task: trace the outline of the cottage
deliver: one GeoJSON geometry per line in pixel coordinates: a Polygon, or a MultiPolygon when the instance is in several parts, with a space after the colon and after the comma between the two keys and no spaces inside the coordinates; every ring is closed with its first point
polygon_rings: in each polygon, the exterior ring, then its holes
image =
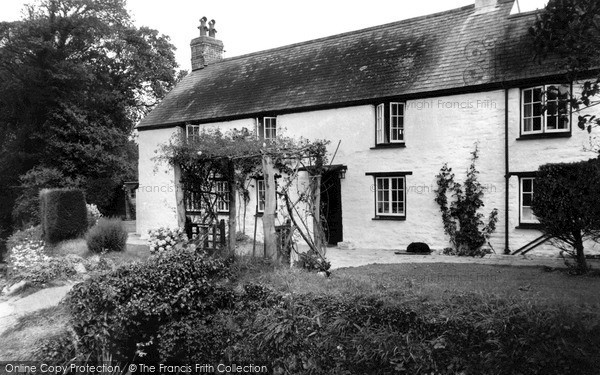
{"type": "MultiPolygon", "coordinates": [[[[552,60],[534,63],[527,32],[535,19],[535,12],[511,14],[514,0],[477,0],[471,6],[231,58],[222,59],[223,43],[217,39],[214,23],[201,19],[200,36],[192,41],[192,71],[139,125],[139,187],[137,195],[137,232],[143,235],[151,228],[182,225],[187,213],[178,179],[178,171],[154,161],[155,150],[177,131],[192,135],[202,127],[257,129],[258,136],[268,138],[280,135],[331,140],[331,154],[338,146],[331,170],[324,177],[328,240],[332,244],[344,241],[363,248],[403,249],[411,242],[422,241],[439,250],[448,246],[438,205],[433,201],[437,175],[444,162],[448,162],[461,181],[476,143],[480,151],[478,165],[480,182],[485,186],[485,209],[499,208],[498,228],[489,242],[497,253],[545,246],[530,206],[534,183],[533,172],[543,163],[585,160],[596,155],[584,149],[589,143],[588,134],[573,128],[572,122],[562,122],[555,111],[541,111],[542,105],[557,98],[540,94],[551,84],[560,87],[559,96],[580,88],[576,82],[567,82],[552,60]]],[[[250,232],[262,210],[264,185],[259,179],[253,186],[246,227],[250,232]]],[[[227,215],[227,202],[220,202],[220,210],[227,215]]],[[[258,218],[258,234],[262,227],[258,218]]]]}

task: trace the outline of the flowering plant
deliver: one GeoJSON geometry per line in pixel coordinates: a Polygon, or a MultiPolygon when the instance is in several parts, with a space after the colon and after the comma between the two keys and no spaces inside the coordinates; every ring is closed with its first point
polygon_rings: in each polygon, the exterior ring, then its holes
{"type": "Polygon", "coordinates": [[[29,269],[39,265],[46,264],[50,261],[50,257],[44,254],[44,249],[45,245],[44,241],[32,240],[27,241],[17,245],[12,248],[8,259],[9,263],[13,270],[17,271],[29,269]]]}
{"type": "Polygon", "coordinates": [[[186,244],[188,240],[187,236],[184,231],[180,228],[173,229],[167,228],[160,228],[156,230],[149,230],[149,242],[150,252],[153,253],[172,250],[177,247],[182,247],[186,244]]]}
{"type": "Polygon", "coordinates": [[[103,216],[96,205],[94,204],[86,204],[87,209],[88,227],[91,227],[95,225],[99,219],[103,216]]]}

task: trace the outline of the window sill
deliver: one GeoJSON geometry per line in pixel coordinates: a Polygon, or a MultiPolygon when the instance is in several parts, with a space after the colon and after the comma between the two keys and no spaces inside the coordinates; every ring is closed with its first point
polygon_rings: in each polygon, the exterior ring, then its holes
{"type": "Polygon", "coordinates": [[[517,229],[533,229],[540,230],[542,227],[542,225],[538,223],[520,223],[519,225],[514,228],[517,229]]]}
{"type": "Polygon", "coordinates": [[[379,221],[404,221],[406,220],[406,216],[377,216],[373,218],[372,219],[372,220],[379,221]]]}
{"type": "Polygon", "coordinates": [[[570,131],[568,132],[547,133],[533,134],[522,134],[519,138],[515,139],[518,141],[523,140],[537,139],[558,138],[568,138],[572,136],[571,132],[570,131]]]}
{"type": "Polygon", "coordinates": [[[370,148],[370,149],[374,150],[375,149],[381,149],[400,148],[404,148],[406,147],[405,143],[389,143],[385,144],[379,144],[375,146],[370,148]]]}

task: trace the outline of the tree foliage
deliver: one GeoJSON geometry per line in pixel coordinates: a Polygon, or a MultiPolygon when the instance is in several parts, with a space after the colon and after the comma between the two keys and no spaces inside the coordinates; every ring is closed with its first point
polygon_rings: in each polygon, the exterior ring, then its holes
{"type": "MultiPolygon", "coordinates": [[[[93,181],[114,181],[115,185],[124,179],[135,179],[136,173],[137,148],[131,136],[136,123],[174,84],[176,79],[174,49],[168,38],[149,28],[134,26],[126,8],[126,0],[40,0],[26,7],[23,19],[13,22],[0,22],[0,137],[0,188],[8,194],[0,209],[4,230],[9,229],[12,206],[18,196],[21,202],[34,199],[37,194],[31,195],[31,185],[45,185],[44,178],[31,182],[34,176],[60,175],[84,188],[93,185],[93,181]]],[[[32,204],[17,205],[14,215],[24,222],[36,220],[26,208],[32,204]]]]}
{"type": "Polygon", "coordinates": [[[477,256],[483,256],[491,251],[489,248],[483,248],[491,235],[495,231],[498,211],[494,208],[489,215],[487,225],[483,220],[484,215],[478,211],[483,205],[484,188],[477,178],[478,172],[475,166],[478,155],[477,145],[472,154],[471,163],[467,171],[464,185],[455,182],[455,175],[445,163],[437,177],[437,185],[435,201],[440,207],[445,232],[449,237],[453,248],[452,252],[458,255],[477,256]],[[453,201],[449,202],[448,195],[454,197],[453,201]]]}
{"type": "MultiPolygon", "coordinates": [[[[585,80],[581,88],[581,93],[580,97],[572,96],[566,100],[576,113],[582,109],[600,104],[600,78],[597,74],[600,63],[600,2],[593,0],[550,0],[543,11],[539,14],[535,24],[529,29],[532,39],[537,59],[540,61],[553,59],[558,69],[566,71],[566,80],[570,82],[580,79],[585,80]]],[[[600,125],[600,118],[590,114],[578,116],[578,128],[591,132],[593,127],[600,125]]]]}
{"type": "Polygon", "coordinates": [[[553,238],[552,240],[555,245],[576,259],[578,272],[585,272],[587,268],[584,251],[584,241],[589,240],[598,241],[600,237],[600,159],[591,159],[583,162],[550,164],[542,165],[536,174],[532,207],[534,213],[540,222],[542,231],[553,238]]]}

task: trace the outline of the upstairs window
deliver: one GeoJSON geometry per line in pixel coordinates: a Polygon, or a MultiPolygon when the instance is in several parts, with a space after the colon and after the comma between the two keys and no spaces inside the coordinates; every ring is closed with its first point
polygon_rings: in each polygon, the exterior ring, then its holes
{"type": "Polygon", "coordinates": [[[259,139],[264,140],[275,140],[277,136],[277,117],[262,117],[262,118],[256,118],[257,135],[259,139]]]}
{"type": "Polygon", "coordinates": [[[186,125],[186,137],[187,141],[193,142],[198,140],[200,135],[200,125],[188,125],[190,124],[186,125]]]}
{"type": "Polygon", "coordinates": [[[404,144],[404,122],[405,104],[398,102],[380,103],[376,108],[376,145],[404,144]]]}
{"type": "Polygon", "coordinates": [[[569,111],[567,100],[569,99],[569,85],[545,85],[522,89],[521,96],[522,107],[521,112],[522,116],[521,121],[521,134],[526,135],[532,134],[561,133],[570,132],[570,127],[568,115],[569,111]]]}

